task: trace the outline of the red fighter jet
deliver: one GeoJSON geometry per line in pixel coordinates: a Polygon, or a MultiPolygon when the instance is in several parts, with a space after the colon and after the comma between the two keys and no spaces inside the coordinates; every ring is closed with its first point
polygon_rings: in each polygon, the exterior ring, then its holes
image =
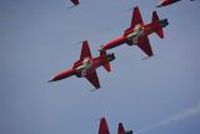
{"type": "MultiPolygon", "coordinates": [[[[99,127],[98,134],[110,134],[107,123],[105,119],[106,118],[101,118],[99,127]]],[[[133,131],[132,130],[126,131],[125,130],[122,123],[119,123],[118,126],[118,134],[133,134],[133,131]]]]}
{"type": "Polygon", "coordinates": [[[160,38],[164,38],[163,29],[163,28],[169,24],[167,19],[164,19],[160,20],[156,12],[154,11],[153,13],[152,22],[148,24],[144,25],[140,12],[138,7],[135,7],[133,11],[133,15],[131,25],[127,30],[125,30],[124,34],[109,42],[101,47],[101,50],[107,50],[116,47],[125,43],[129,45],[129,46],[136,45],[142,50],[146,53],[145,54],[149,56],[149,57],[153,55],[152,49],[148,38],[148,35],[153,33],[155,32],[160,38]]]}
{"type": "Polygon", "coordinates": [[[89,45],[87,41],[84,41],[82,47],[80,58],[79,60],[75,62],[72,68],[64,71],[58,74],[49,81],[50,82],[56,81],[64,79],[73,75],[75,75],[80,78],[83,77],[85,77],[96,89],[100,88],[100,85],[98,77],[95,69],[101,66],[103,66],[104,67],[106,71],[110,72],[111,70],[111,68],[109,62],[113,61],[115,58],[114,53],[110,54],[108,54],[104,51],[102,51],[100,52],[100,56],[93,58],[90,51],[89,45]]]}
{"type": "MultiPolygon", "coordinates": [[[[180,0],[161,0],[159,5],[155,6],[157,7],[161,7],[170,5],[179,1],[182,1],[180,0]]],[[[189,0],[192,1],[196,1],[194,0],[189,0]]]]}
{"type": "Polygon", "coordinates": [[[71,0],[72,3],[76,6],[80,4],[79,0],[71,0]]]}

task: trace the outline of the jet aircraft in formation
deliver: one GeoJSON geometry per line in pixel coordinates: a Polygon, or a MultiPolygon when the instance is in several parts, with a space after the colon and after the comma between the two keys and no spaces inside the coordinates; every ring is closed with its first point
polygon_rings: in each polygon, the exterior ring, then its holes
{"type": "Polygon", "coordinates": [[[100,50],[106,50],[111,49],[120,45],[125,44],[130,45],[128,46],[136,45],[149,57],[153,55],[153,53],[148,37],[149,34],[156,33],[160,38],[164,38],[163,28],[165,27],[169,24],[167,19],[164,19],[160,20],[158,16],[156,11],[153,12],[152,21],[152,22],[148,24],[144,24],[140,11],[138,7],[135,7],[133,11],[132,19],[130,27],[124,31],[124,34],[112,40],[106,44],[102,46],[100,50]]]}
{"type": "MultiPolygon", "coordinates": [[[[107,55],[106,50],[108,50],[123,44],[126,44],[130,46],[135,45],[136,45],[149,57],[153,55],[153,53],[148,37],[149,34],[156,33],[160,38],[164,38],[163,28],[167,26],[169,24],[167,19],[162,19],[160,20],[158,16],[156,11],[153,12],[152,17],[152,22],[147,24],[144,24],[140,11],[138,7],[135,7],[132,14],[132,19],[130,27],[124,31],[123,35],[120,36],[112,40],[101,47],[100,51],[100,55],[96,57],[92,57],[89,46],[88,42],[85,40],[82,44],[82,48],[80,58],[79,60],[75,62],[71,68],[63,71],[57,74],[50,80],[48,81],[51,82],[61,80],[71,76],[75,75],[79,78],[85,77],[96,89],[100,88],[100,84],[98,76],[96,70],[98,67],[103,66],[107,72],[110,72],[111,70],[110,62],[114,60],[116,58],[115,57],[114,53],[108,54],[107,55]]],[[[101,118],[98,131],[98,134],[110,134],[108,126],[105,118],[101,118]]],[[[125,130],[123,124],[120,122],[118,125],[118,129],[117,134],[133,134],[133,130],[127,131],[125,130]]],[[[160,4],[156,7],[161,7],[170,5],[177,2],[182,0],[161,0],[160,4]]],[[[79,0],[71,0],[72,3],[76,6],[80,4],[79,0]]],[[[192,1],[196,1],[194,0],[189,0],[192,1]]]]}
{"type": "Polygon", "coordinates": [[[73,75],[75,75],[80,78],[85,77],[96,89],[100,88],[100,83],[97,75],[96,68],[103,66],[107,72],[110,72],[111,70],[110,62],[114,60],[115,58],[115,57],[114,53],[110,54],[108,54],[104,51],[102,51],[100,52],[100,56],[93,58],[90,51],[89,45],[87,41],[83,41],[82,48],[81,52],[80,59],[74,63],[73,67],[67,70],[61,72],[54,76],[49,82],[57,81],[60,80],[64,79],[73,75]]]}
{"type": "MultiPolygon", "coordinates": [[[[99,127],[98,134],[110,134],[108,126],[105,118],[101,118],[99,127]]],[[[118,125],[118,130],[117,134],[133,134],[133,131],[132,130],[126,131],[124,128],[123,124],[120,122],[118,125]]]]}
{"type": "Polygon", "coordinates": [[[74,63],[73,67],[58,74],[52,78],[49,82],[56,81],[64,79],[73,75],[75,75],[80,78],[85,77],[96,89],[100,88],[100,83],[95,69],[101,66],[103,66],[107,72],[111,72],[110,62],[114,60],[116,58],[115,57],[114,53],[110,54],[106,54],[106,50],[116,47],[125,43],[131,46],[133,45],[137,45],[140,49],[144,51],[145,54],[149,57],[153,55],[153,53],[148,37],[148,35],[153,33],[157,33],[160,38],[164,38],[163,28],[168,25],[168,21],[169,20],[165,19],[160,20],[156,12],[155,11],[153,12],[152,21],[151,23],[145,25],[143,22],[140,12],[138,7],[135,7],[133,11],[133,15],[131,25],[128,29],[125,30],[123,35],[118,37],[115,39],[102,46],[100,50],[100,56],[93,58],[91,54],[88,42],[86,41],[83,42],[82,47],[80,59],[74,63]]]}
{"type": "MultiPolygon", "coordinates": [[[[161,0],[159,5],[155,6],[157,7],[161,7],[170,5],[180,1],[182,0],[161,0]]],[[[194,0],[189,0],[192,1],[196,1],[194,0]]]]}

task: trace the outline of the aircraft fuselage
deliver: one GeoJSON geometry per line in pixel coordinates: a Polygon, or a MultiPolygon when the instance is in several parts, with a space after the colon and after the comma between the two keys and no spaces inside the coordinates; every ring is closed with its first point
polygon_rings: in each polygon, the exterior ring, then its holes
{"type": "Polygon", "coordinates": [[[107,57],[101,56],[100,56],[93,58],[88,57],[84,58],[81,62],[80,60],[76,62],[75,63],[73,67],[73,69],[74,69],[76,73],[75,75],[78,77],[85,77],[89,71],[93,70],[99,67],[104,64],[106,64],[109,60],[109,62],[115,59],[115,58],[114,54],[106,54],[108,55],[104,55],[107,57]]]}
{"type": "Polygon", "coordinates": [[[132,32],[130,33],[126,36],[127,40],[127,44],[130,45],[137,44],[139,39],[140,38],[144,35],[145,31],[144,32],[144,27],[140,25],[136,25],[132,32]]]}
{"type": "MultiPolygon", "coordinates": [[[[157,23],[151,23],[144,25],[140,25],[140,24],[135,26],[134,28],[130,29],[123,35],[118,37],[104,45],[102,49],[106,50],[116,47],[125,43],[130,46],[140,44],[140,42],[143,42],[144,38],[145,38],[149,35],[153,33],[157,30],[157,23]]],[[[166,26],[167,24],[168,26],[168,23],[166,19],[162,19],[164,20],[159,20],[159,23],[162,28],[166,26]]]]}
{"type": "Polygon", "coordinates": [[[182,1],[180,0],[162,0],[158,6],[157,4],[157,7],[161,7],[170,5],[179,1],[182,1]]]}

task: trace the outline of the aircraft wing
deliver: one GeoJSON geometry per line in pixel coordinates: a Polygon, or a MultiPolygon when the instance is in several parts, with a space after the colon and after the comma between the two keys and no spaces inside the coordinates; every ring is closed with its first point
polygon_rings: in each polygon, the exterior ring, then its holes
{"type": "Polygon", "coordinates": [[[138,7],[135,7],[133,11],[131,24],[130,28],[134,28],[137,24],[144,24],[142,19],[140,11],[138,7]]]}
{"type": "Polygon", "coordinates": [[[118,134],[126,134],[125,130],[122,123],[119,123],[118,128],[118,134]]]}
{"type": "Polygon", "coordinates": [[[124,33],[126,34],[127,33],[137,25],[139,24],[143,25],[144,23],[143,22],[143,18],[142,20],[141,14],[139,8],[140,7],[135,7],[132,14],[132,18],[130,27],[127,29],[126,29],[124,33]]]}
{"type": "Polygon", "coordinates": [[[83,41],[81,53],[80,58],[80,60],[82,60],[86,57],[92,57],[91,53],[88,42],[87,41],[86,39],[85,41],[83,41]]]}
{"type": "Polygon", "coordinates": [[[79,0],[71,0],[71,1],[74,5],[78,5],[79,4],[79,0]]]}
{"type": "Polygon", "coordinates": [[[110,134],[109,131],[107,123],[105,119],[106,118],[101,118],[99,129],[98,134],[110,134]]]}
{"type": "Polygon", "coordinates": [[[87,79],[96,89],[100,88],[100,85],[99,80],[97,75],[96,70],[91,70],[87,73],[86,77],[87,79]]]}
{"type": "Polygon", "coordinates": [[[143,41],[138,44],[138,46],[144,53],[145,51],[145,55],[146,53],[149,57],[153,55],[152,49],[149,41],[148,37],[145,37],[143,41]]]}

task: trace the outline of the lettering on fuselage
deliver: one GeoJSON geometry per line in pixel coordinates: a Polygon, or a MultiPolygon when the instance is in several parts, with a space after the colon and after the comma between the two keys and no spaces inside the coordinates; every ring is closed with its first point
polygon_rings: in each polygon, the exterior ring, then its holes
{"type": "Polygon", "coordinates": [[[79,66],[75,69],[81,73],[81,77],[85,77],[89,68],[92,66],[92,60],[89,58],[85,58],[82,63],[83,64],[79,66]]]}
{"type": "Polygon", "coordinates": [[[144,30],[142,26],[139,24],[137,25],[136,25],[132,33],[128,34],[127,39],[129,43],[130,41],[130,45],[137,44],[138,40],[138,38],[144,34],[144,30]]]}

